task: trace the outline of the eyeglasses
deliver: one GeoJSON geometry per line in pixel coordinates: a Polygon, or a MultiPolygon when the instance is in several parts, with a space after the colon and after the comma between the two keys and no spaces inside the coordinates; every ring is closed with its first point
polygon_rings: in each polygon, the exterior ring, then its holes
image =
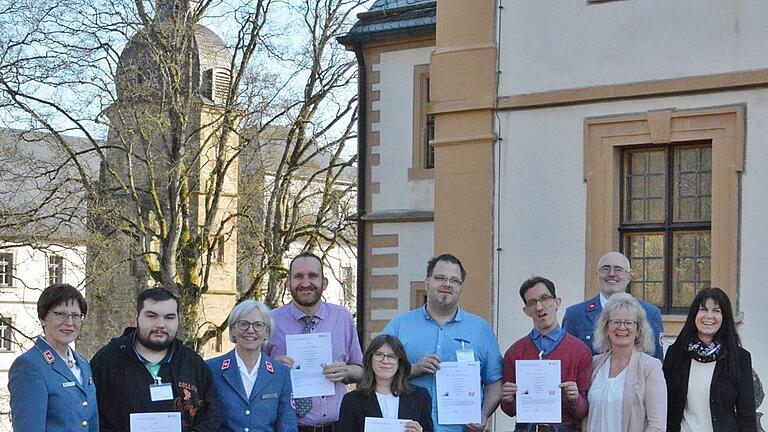
{"type": "Polygon", "coordinates": [[[439,275],[433,275],[431,276],[433,280],[441,284],[445,284],[447,281],[450,285],[454,286],[458,286],[462,284],[461,280],[455,277],[446,277],[448,276],[437,274],[439,275]]]}
{"type": "Polygon", "coordinates": [[[396,355],[392,354],[387,354],[377,351],[375,352],[374,352],[372,356],[373,360],[377,361],[378,362],[384,362],[385,358],[388,362],[396,362],[398,361],[398,357],[396,355]]]}
{"type": "Polygon", "coordinates": [[[623,320],[614,319],[606,321],[609,328],[615,329],[619,328],[623,326],[628,329],[637,325],[638,323],[637,321],[633,320],[623,320]]]}
{"type": "Polygon", "coordinates": [[[525,303],[525,309],[532,309],[536,308],[536,307],[539,302],[544,307],[549,307],[554,303],[555,297],[546,294],[536,299],[527,300],[525,303]]]}
{"type": "Polygon", "coordinates": [[[80,322],[85,316],[85,314],[79,313],[68,313],[55,311],[51,311],[55,319],[60,322],[66,322],[68,318],[71,318],[73,322],[80,322]]]}
{"type": "Polygon", "coordinates": [[[263,331],[266,327],[266,323],[259,321],[249,322],[245,320],[238,320],[235,324],[238,329],[242,331],[248,331],[250,327],[253,327],[254,331],[263,331]]]}
{"type": "Polygon", "coordinates": [[[617,276],[622,276],[626,274],[627,270],[622,267],[618,266],[612,266],[606,265],[604,266],[603,266],[598,269],[598,273],[602,275],[607,275],[611,273],[612,272],[617,276]]]}

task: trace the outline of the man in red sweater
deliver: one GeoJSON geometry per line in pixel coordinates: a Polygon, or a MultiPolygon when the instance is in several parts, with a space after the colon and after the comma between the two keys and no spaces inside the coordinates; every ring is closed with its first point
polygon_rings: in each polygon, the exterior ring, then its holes
{"type": "Polygon", "coordinates": [[[562,411],[562,424],[535,424],[517,423],[515,431],[536,432],[571,432],[580,431],[580,422],[588,414],[588,402],[587,395],[591,381],[592,359],[590,349],[581,341],[567,333],[558,325],[557,312],[562,300],[556,296],[554,282],[542,277],[531,277],[520,286],[520,295],[525,305],[522,311],[532,319],[534,328],[529,334],[517,341],[506,351],[503,362],[502,410],[510,416],[516,416],[516,406],[515,402],[517,390],[515,367],[515,360],[560,360],[561,367],[562,411]]]}

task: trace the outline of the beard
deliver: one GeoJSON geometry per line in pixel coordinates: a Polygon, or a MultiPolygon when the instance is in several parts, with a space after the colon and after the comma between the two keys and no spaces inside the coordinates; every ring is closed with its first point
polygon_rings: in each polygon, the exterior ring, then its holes
{"type": "Polygon", "coordinates": [[[312,284],[313,289],[310,291],[312,294],[311,298],[301,297],[304,295],[299,293],[300,288],[295,288],[291,290],[292,297],[295,302],[301,306],[306,307],[311,307],[315,305],[321,301],[322,297],[322,292],[320,288],[312,284]]]}
{"type": "Polygon", "coordinates": [[[137,327],[136,333],[136,337],[139,343],[149,350],[158,352],[163,351],[170,347],[173,344],[175,337],[168,334],[168,336],[165,341],[154,341],[150,339],[151,330],[145,334],[140,327],[137,327]]]}

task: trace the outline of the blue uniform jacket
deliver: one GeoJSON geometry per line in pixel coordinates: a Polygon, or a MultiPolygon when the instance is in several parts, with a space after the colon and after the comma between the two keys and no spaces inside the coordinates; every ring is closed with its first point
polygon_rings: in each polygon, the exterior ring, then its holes
{"type": "MultiPolygon", "coordinates": [[[[598,295],[584,302],[573,305],[567,308],[563,320],[562,326],[565,331],[583,341],[592,351],[593,355],[598,354],[593,345],[593,338],[594,328],[603,309],[598,295]]],[[[645,311],[650,325],[654,334],[655,351],[654,356],[663,362],[663,349],[661,345],[661,339],[663,335],[663,325],[659,308],[649,303],[638,299],[645,311]]]]}
{"type": "Polygon", "coordinates": [[[220,431],[281,432],[295,432],[298,428],[296,414],[291,402],[292,392],[289,369],[272,358],[262,353],[257,377],[249,399],[247,397],[235,357],[235,351],[233,350],[226,354],[209,360],[207,363],[212,372],[213,378],[219,397],[223,421],[220,431]]]}
{"type": "Polygon", "coordinates": [[[9,371],[9,387],[12,423],[14,431],[35,432],[68,432],[76,430],[99,432],[99,426],[95,387],[93,382],[91,369],[88,363],[82,356],[75,352],[75,359],[81,370],[82,384],[77,381],[65,362],[43,338],[38,338],[32,348],[17,358],[13,363],[9,371]]]}

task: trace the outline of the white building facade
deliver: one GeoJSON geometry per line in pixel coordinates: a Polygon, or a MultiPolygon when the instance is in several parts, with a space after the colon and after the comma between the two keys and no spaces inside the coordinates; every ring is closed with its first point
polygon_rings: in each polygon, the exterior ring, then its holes
{"type": "MultiPolygon", "coordinates": [[[[743,346],[752,353],[754,370],[764,381],[768,375],[768,350],[759,330],[768,326],[760,268],[764,264],[768,232],[763,221],[768,174],[761,168],[768,160],[764,112],[768,111],[768,54],[761,48],[767,32],[768,4],[758,0],[595,1],[585,0],[560,2],[487,0],[476,1],[378,0],[342,41],[364,61],[364,80],[366,177],[359,188],[366,191],[364,289],[370,323],[365,336],[373,336],[396,314],[415,307],[428,257],[450,251],[464,261],[469,274],[461,306],[486,317],[496,330],[502,351],[531,330],[531,320],[523,313],[518,288],[532,274],[553,279],[565,307],[596,295],[596,262],[603,253],[617,249],[630,257],[633,268],[631,293],[662,308],[667,346],[679,332],[694,294],[705,286],[724,288],[733,302],[743,346]]],[[[512,431],[515,420],[497,411],[496,431],[512,431]]]]}
{"type": "MultiPolygon", "coordinates": [[[[38,298],[43,289],[52,283],[66,283],[78,287],[85,296],[85,246],[52,245],[44,247],[18,246],[4,242],[0,247],[0,322],[0,379],[0,430],[11,430],[9,417],[8,371],[14,360],[33,345],[35,337],[42,334],[42,328],[38,319],[36,306],[38,298]]],[[[89,325],[86,317],[84,325],[89,325]]]]}

